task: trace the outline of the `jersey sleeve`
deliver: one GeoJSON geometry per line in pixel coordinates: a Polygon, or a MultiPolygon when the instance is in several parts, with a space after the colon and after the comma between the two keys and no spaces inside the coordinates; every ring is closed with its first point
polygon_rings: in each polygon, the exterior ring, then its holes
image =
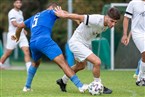
{"type": "Polygon", "coordinates": [[[28,19],[24,21],[25,26],[28,28],[30,28],[31,22],[32,17],[28,18],[28,19]]]}
{"type": "Polygon", "coordinates": [[[97,25],[99,22],[98,15],[94,14],[92,15],[84,15],[84,23],[83,21],[84,24],[89,26],[92,25],[97,25]]]}
{"type": "Polygon", "coordinates": [[[135,3],[131,1],[128,5],[126,9],[125,15],[123,15],[129,18],[132,18],[133,12],[133,4],[135,3]]]}
{"type": "Polygon", "coordinates": [[[56,19],[60,18],[55,15],[55,10],[52,10],[51,13],[56,19]]]}
{"type": "Polygon", "coordinates": [[[10,11],[8,15],[10,21],[13,22],[11,21],[16,21],[16,17],[14,12],[12,11],[10,11]]]}

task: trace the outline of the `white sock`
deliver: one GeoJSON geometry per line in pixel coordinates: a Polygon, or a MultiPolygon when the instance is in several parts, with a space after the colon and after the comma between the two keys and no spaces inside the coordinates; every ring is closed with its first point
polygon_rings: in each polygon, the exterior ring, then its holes
{"type": "Polygon", "coordinates": [[[94,81],[99,82],[101,82],[101,79],[99,78],[94,78],[94,81]]]}
{"type": "Polygon", "coordinates": [[[140,80],[142,77],[145,78],[145,63],[141,61],[141,63],[139,67],[139,74],[137,80],[137,81],[141,81],[140,80]]]}
{"type": "Polygon", "coordinates": [[[69,79],[65,74],[62,78],[64,84],[68,84],[67,83],[69,79]]]}
{"type": "Polygon", "coordinates": [[[29,67],[30,67],[32,63],[30,62],[28,62],[24,65],[26,65],[27,73],[29,69],[29,67]]]}
{"type": "Polygon", "coordinates": [[[145,63],[141,61],[140,68],[138,68],[142,71],[140,72],[145,72],[145,63]]]}
{"type": "Polygon", "coordinates": [[[3,64],[0,62],[0,66],[1,68],[3,64]]]}

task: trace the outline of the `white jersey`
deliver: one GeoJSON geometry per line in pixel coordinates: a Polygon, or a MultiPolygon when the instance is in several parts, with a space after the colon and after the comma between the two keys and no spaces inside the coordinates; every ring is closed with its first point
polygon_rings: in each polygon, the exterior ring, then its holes
{"type": "MultiPolygon", "coordinates": [[[[15,34],[17,26],[16,28],[12,23],[12,21],[17,21],[15,22],[20,23],[24,21],[23,14],[21,10],[18,11],[14,9],[11,9],[8,14],[8,18],[9,24],[8,32],[13,35],[14,34],[15,34]]],[[[25,34],[24,33],[24,30],[22,30],[21,35],[25,34]]]]}
{"type": "Polygon", "coordinates": [[[142,33],[145,33],[145,1],[141,0],[135,0],[131,1],[128,5],[128,6],[126,10],[125,16],[129,18],[131,18],[132,21],[131,26],[131,32],[136,35],[137,33],[137,37],[143,36],[142,35],[142,33]]]}
{"type": "Polygon", "coordinates": [[[69,45],[70,49],[73,53],[75,58],[78,62],[83,62],[89,55],[93,53],[91,49],[91,42],[97,35],[101,33],[108,28],[104,26],[104,15],[101,15],[95,14],[93,15],[85,15],[84,22],[83,22],[78,26],[73,35],[69,41],[69,45]]]}
{"type": "Polygon", "coordinates": [[[85,15],[84,22],[83,22],[78,26],[73,35],[71,39],[69,40],[71,41],[76,40],[82,43],[87,46],[90,46],[91,45],[91,41],[99,34],[103,32],[103,31],[107,29],[108,28],[104,26],[104,15],[92,14],[94,15],[85,15]]]}
{"type": "Polygon", "coordinates": [[[9,49],[14,49],[18,43],[20,48],[23,47],[29,47],[28,42],[28,41],[25,34],[24,35],[24,30],[22,30],[20,38],[18,42],[13,41],[11,38],[11,36],[15,34],[17,27],[15,27],[12,23],[12,21],[17,21],[15,22],[19,23],[23,22],[24,18],[23,17],[22,11],[18,10],[20,11],[16,11],[15,9],[11,9],[8,14],[9,28],[8,29],[9,31],[7,35],[7,43],[6,48],[9,49]]]}

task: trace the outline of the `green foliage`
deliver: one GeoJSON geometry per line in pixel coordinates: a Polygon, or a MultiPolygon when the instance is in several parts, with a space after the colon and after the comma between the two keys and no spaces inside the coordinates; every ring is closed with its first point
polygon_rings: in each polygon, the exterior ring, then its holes
{"type": "MultiPolygon", "coordinates": [[[[115,2],[113,3],[126,2],[130,1],[128,0],[72,0],[73,2],[73,12],[81,14],[93,14],[95,13],[100,14],[102,10],[102,8],[105,4],[109,4],[115,2]]],[[[23,5],[22,10],[23,12],[25,20],[26,19],[38,12],[44,10],[49,2],[58,2],[63,9],[67,10],[67,1],[69,0],[23,0],[23,5]]],[[[62,19],[64,20],[59,20],[55,25],[55,26],[53,30],[53,39],[58,43],[60,47],[64,50],[64,44],[66,43],[67,39],[67,20],[66,20],[62,19]]],[[[1,0],[0,3],[0,28],[5,30],[3,31],[7,32],[8,30],[8,20],[7,16],[8,12],[11,8],[13,8],[12,0],[1,0]]],[[[77,25],[74,23],[73,29],[74,31],[77,25]]],[[[29,34],[28,38],[30,36],[29,34]]]]}

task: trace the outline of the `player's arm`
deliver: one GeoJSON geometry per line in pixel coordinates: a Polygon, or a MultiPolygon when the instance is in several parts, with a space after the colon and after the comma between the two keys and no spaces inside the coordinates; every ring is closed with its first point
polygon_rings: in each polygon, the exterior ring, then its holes
{"type": "Polygon", "coordinates": [[[14,40],[17,42],[19,40],[22,29],[25,28],[25,24],[23,22],[19,24],[18,23],[15,35],[11,35],[13,36],[11,37],[13,41],[14,40]]]}
{"type": "Polygon", "coordinates": [[[128,40],[130,40],[132,33],[131,35],[131,31],[130,31],[128,36],[128,40]]]}
{"type": "Polygon", "coordinates": [[[15,21],[11,21],[11,22],[13,25],[13,26],[17,27],[18,25],[19,24],[15,21]]]}
{"type": "Polygon", "coordinates": [[[125,46],[126,45],[128,45],[130,41],[131,36],[131,32],[129,32],[129,34],[126,40],[125,46]]]}
{"type": "MultiPolygon", "coordinates": [[[[72,20],[74,21],[79,25],[81,22],[79,20],[73,19],[72,20]]],[[[69,14],[69,12],[68,12],[64,10],[63,9],[64,13],[69,14]]]]}
{"type": "Polygon", "coordinates": [[[64,18],[71,19],[77,21],[78,19],[79,22],[83,22],[84,20],[84,15],[80,15],[71,13],[67,13],[69,14],[66,14],[60,18],[64,18]]]}
{"type": "Polygon", "coordinates": [[[27,35],[28,33],[24,28],[24,34],[27,35]]]}
{"type": "Polygon", "coordinates": [[[130,2],[127,7],[126,10],[124,17],[123,24],[123,36],[121,42],[125,45],[127,45],[128,39],[127,34],[128,30],[129,20],[132,19],[134,9],[133,8],[135,2],[134,1],[130,1],[130,2]]]}
{"type": "Polygon", "coordinates": [[[127,33],[128,31],[129,19],[128,17],[124,16],[123,25],[123,35],[121,41],[124,45],[127,45],[128,43],[128,38],[127,33]]]}
{"type": "Polygon", "coordinates": [[[30,24],[32,17],[33,19],[33,16],[29,18],[23,22],[19,24],[18,24],[15,35],[12,36],[12,40],[16,40],[16,42],[19,40],[22,29],[26,27],[29,28],[30,28],[30,26],[31,22],[30,24]]]}
{"type": "Polygon", "coordinates": [[[123,35],[127,35],[129,22],[129,18],[125,16],[123,22],[123,35]]]}
{"type": "Polygon", "coordinates": [[[58,7],[55,8],[55,13],[58,17],[63,18],[65,18],[75,20],[79,20],[81,22],[85,21],[84,20],[84,15],[80,15],[71,13],[69,13],[61,9],[62,8],[58,6],[58,7]]]}
{"type": "MultiPolygon", "coordinates": [[[[18,27],[19,24],[15,21],[12,21],[13,26],[18,27]]],[[[26,36],[28,33],[24,28],[24,32],[26,36]]]]}
{"type": "Polygon", "coordinates": [[[17,27],[18,24],[16,20],[16,16],[14,12],[12,11],[11,10],[8,14],[8,17],[11,23],[14,27],[17,27]]]}

